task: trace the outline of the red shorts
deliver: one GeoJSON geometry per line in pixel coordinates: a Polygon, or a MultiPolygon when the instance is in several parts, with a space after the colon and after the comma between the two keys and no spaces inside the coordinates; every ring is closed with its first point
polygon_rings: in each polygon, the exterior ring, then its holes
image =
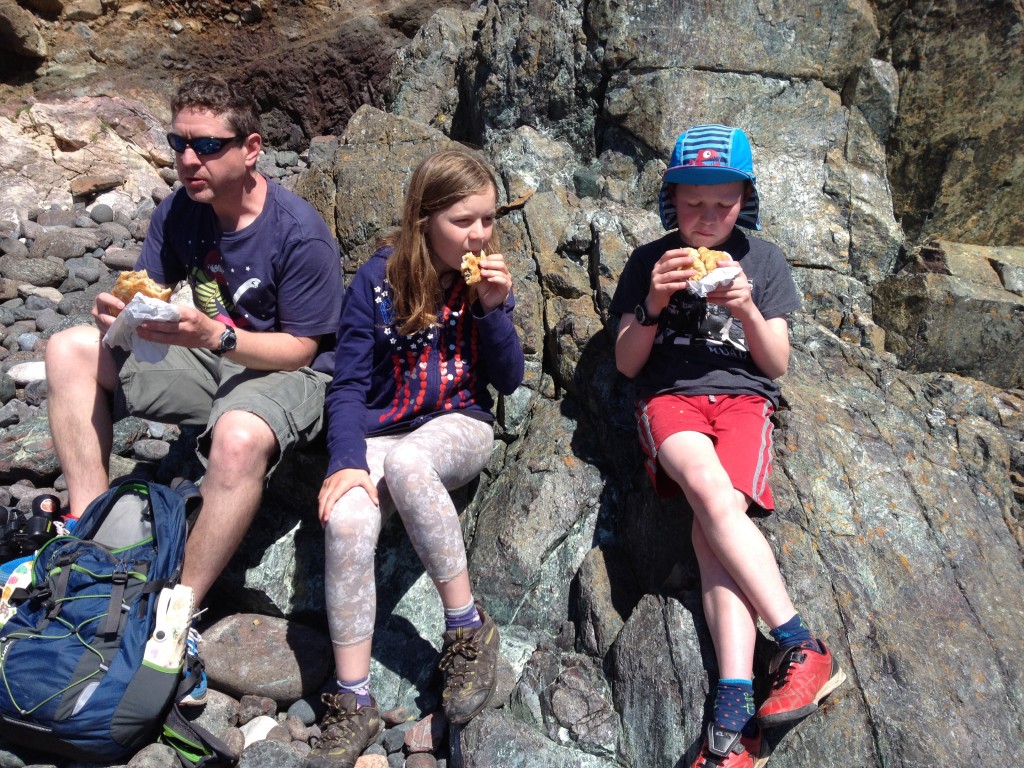
{"type": "Polygon", "coordinates": [[[751,507],[750,514],[757,516],[774,511],[774,502],[769,483],[772,470],[772,423],[770,418],[775,410],[769,400],[755,395],[682,395],[669,393],[638,401],[636,409],[640,442],[646,456],[645,467],[659,496],[670,497],[683,493],[678,485],[668,477],[658,463],[658,451],[662,443],[673,434],[690,431],[707,435],[712,441],[718,456],[734,487],[752,499],[759,509],[751,507]]]}

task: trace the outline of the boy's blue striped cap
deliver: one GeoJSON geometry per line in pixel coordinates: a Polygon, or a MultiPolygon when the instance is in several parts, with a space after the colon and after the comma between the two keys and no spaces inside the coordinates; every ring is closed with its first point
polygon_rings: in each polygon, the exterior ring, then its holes
{"type": "Polygon", "coordinates": [[[696,126],[678,137],[668,168],[664,175],[659,197],[659,211],[663,225],[668,231],[678,227],[675,205],[671,197],[670,185],[677,184],[700,185],[718,184],[736,181],[750,181],[752,190],[737,220],[737,224],[751,229],[760,230],[759,201],[750,143],[746,135],[741,129],[717,124],[696,126]]]}

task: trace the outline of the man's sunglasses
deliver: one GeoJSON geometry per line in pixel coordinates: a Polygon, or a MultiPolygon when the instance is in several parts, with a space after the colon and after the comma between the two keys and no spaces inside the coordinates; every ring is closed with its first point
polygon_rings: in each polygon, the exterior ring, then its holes
{"type": "Polygon", "coordinates": [[[168,133],[166,137],[169,145],[176,153],[183,153],[187,148],[191,147],[197,156],[216,154],[233,142],[242,140],[246,137],[239,136],[221,137],[200,137],[189,139],[174,133],[168,133]]]}

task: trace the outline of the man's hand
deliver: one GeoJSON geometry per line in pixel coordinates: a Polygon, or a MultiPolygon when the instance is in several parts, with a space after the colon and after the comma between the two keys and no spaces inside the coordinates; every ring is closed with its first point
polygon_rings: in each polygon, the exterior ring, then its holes
{"type": "Polygon", "coordinates": [[[100,331],[101,335],[105,334],[115,319],[117,314],[124,309],[125,305],[121,300],[106,291],[97,295],[91,313],[100,331]]]}
{"type": "Polygon", "coordinates": [[[329,475],[324,481],[318,497],[318,515],[322,526],[326,526],[336,502],[346,493],[353,488],[362,487],[374,504],[379,506],[379,500],[376,486],[372,482],[369,474],[365,470],[354,468],[346,468],[329,475]]]}
{"type": "Polygon", "coordinates": [[[219,347],[221,337],[226,325],[195,308],[185,306],[180,308],[180,318],[176,321],[145,321],[139,326],[138,335],[148,341],[191,348],[214,349],[219,347]]]}

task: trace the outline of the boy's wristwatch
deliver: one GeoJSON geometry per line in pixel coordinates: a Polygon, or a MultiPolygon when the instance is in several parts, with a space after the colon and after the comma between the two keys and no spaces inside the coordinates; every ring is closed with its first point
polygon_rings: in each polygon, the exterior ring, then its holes
{"type": "Polygon", "coordinates": [[[236,349],[237,343],[237,336],[235,330],[231,325],[226,327],[220,338],[219,346],[211,351],[214,355],[221,356],[236,349]]]}
{"type": "Polygon", "coordinates": [[[634,314],[637,322],[642,326],[652,326],[657,324],[660,319],[660,314],[656,317],[649,317],[647,313],[646,307],[644,302],[640,302],[634,309],[634,314]]]}

